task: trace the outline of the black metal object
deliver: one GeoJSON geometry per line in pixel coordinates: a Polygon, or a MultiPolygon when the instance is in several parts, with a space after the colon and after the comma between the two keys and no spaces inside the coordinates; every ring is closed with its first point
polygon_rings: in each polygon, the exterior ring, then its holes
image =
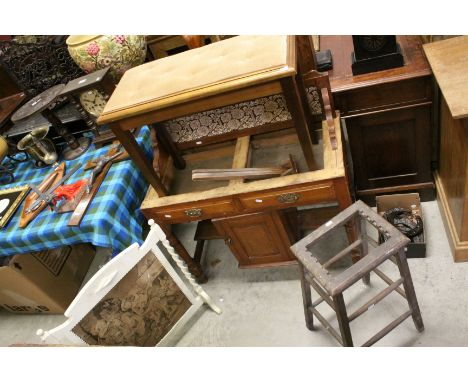
{"type": "Polygon", "coordinates": [[[334,69],[333,68],[333,63],[331,51],[330,49],[326,49],[328,50],[320,51],[316,52],[317,69],[320,73],[321,72],[334,69]]]}
{"type": "Polygon", "coordinates": [[[423,223],[421,217],[411,211],[404,208],[397,207],[386,211],[383,216],[387,220],[401,232],[409,238],[412,239],[416,236],[421,234],[423,230],[423,223]]]}
{"type": "MultiPolygon", "coordinates": [[[[14,124],[6,133],[8,137],[13,138],[18,141],[25,135],[29,133],[34,129],[41,126],[47,126],[52,127],[52,124],[39,113],[19,121],[15,122],[14,124]]],[[[68,103],[54,109],[54,114],[60,119],[62,123],[68,125],[82,120],[81,115],[74,105],[68,103]]],[[[57,135],[50,137],[54,139],[59,135],[57,135]]],[[[85,125],[83,122],[83,129],[85,125]]]]}
{"type": "Polygon", "coordinates": [[[68,53],[67,46],[65,41],[67,36],[34,36],[37,42],[27,42],[23,43],[14,41],[0,41],[0,64],[10,76],[17,84],[29,97],[33,97],[57,84],[64,84],[85,74],[75,63],[68,53]]]}
{"type": "Polygon", "coordinates": [[[62,122],[48,107],[60,96],[61,92],[66,86],[62,84],[59,84],[41,93],[30,100],[19,109],[12,115],[11,120],[15,123],[40,113],[54,128],[56,130],[57,134],[64,138],[68,146],[61,152],[64,159],[69,160],[74,159],[82,154],[88,149],[91,142],[89,138],[83,137],[76,139],[62,122]]]}
{"type": "Polygon", "coordinates": [[[396,41],[396,36],[392,35],[354,35],[353,38],[354,51],[351,56],[353,75],[357,75],[404,66],[404,61],[399,44],[396,41]]]}
{"type": "MultiPolygon", "coordinates": [[[[421,216],[406,208],[397,207],[387,210],[382,216],[406,236],[412,240],[407,246],[406,253],[406,258],[424,258],[426,255],[426,247],[423,222],[421,216]]],[[[385,239],[384,235],[379,234],[379,243],[383,243],[385,239]]]]}

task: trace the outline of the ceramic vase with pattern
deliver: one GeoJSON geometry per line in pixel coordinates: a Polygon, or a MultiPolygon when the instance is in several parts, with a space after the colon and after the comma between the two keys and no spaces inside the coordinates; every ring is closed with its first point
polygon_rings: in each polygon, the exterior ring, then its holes
{"type": "Polygon", "coordinates": [[[144,62],[146,55],[146,40],[145,36],[137,35],[70,35],[66,41],[70,55],[80,68],[87,73],[89,73],[107,67],[111,67],[110,73],[117,83],[120,79],[126,70],[139,65],[144,62]]]}

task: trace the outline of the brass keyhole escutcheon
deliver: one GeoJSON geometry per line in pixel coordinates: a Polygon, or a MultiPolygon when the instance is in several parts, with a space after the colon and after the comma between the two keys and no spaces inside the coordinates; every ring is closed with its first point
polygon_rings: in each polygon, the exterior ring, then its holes
{"type": "Polygon", "coordinates": [[[282,194],[278,196],[278,201],[281,203],[292,203],[296,202],[299,198],[299,194],[297,193],[285,193],[287,194],[282,194]]]}
{"type": "Polygon", "coordinates": [[[186,216],[191,217],[200,217],[202,214],[202,209],[200,208],[194,208],[185,211],[186,216]]]}

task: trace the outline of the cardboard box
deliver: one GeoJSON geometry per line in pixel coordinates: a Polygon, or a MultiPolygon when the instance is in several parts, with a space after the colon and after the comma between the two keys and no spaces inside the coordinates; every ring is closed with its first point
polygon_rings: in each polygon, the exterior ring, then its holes
{"type": "Polygon", "coordinates": [[[95,251],[91,245],[87,244],[74,245],[56,249],[27,254],[16,255],[8,259],[7,263],[0,267],[0,306],[9,311],[17,313],[34,313],[63,314],[76,295],[94,257],[95,251]]]}
{"type": "Polygon", "coordinates": [[[401,207],[412,211],[420,216],[423,221],[423,231],[417,238],[417,242],[412,242],[408,244],[406,254],[407,258],[424,258],[426,253],[426,248],[424,222],[420,200],[418,193],[409,193],[407,194],[399,194],[376,196],[376,201],[377,211],[381,216],[386,211],[392,208],[401,207]]]}

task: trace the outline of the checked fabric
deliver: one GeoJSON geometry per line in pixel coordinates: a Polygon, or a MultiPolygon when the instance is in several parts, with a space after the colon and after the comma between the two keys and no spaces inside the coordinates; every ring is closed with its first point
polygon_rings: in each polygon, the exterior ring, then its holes
{"type": "MultiPolygon", "coordinates": [[[[81,243],[91,243],[96,246],[111,248],[113,256],[120,252],[135,242],[142,244],[142,229],[145,219],[140,210],[140,206],[148,188],[148,184],[131,159],[112,164],[112,165],[79,226],[73,227],[66,226],[73,212],[61,214],[52,211],[48,208],[44,209],[40,214],[23,229],[18,227],[23,203],[18,208],[6,226],[0,230],[0,256],[6,256],[37,251],[81,243]]],[[[38,185],[51,171],[51,166],[41,169],[34,168],[32,161],[18,164],[14,171],[15,177],[15,182],[1,188],[14,187],[29,184],[38,185]]],[[[74,160],[66,161],[66,172],[78,163],[84,166],[86,162],[106,154],[110,147],[97,149],[92,145],[85,154],[74,160]]],[[[151,141],[149,128],[145,126],[141,129],[137,140],[148,156],[152,157],[151,141]]],[[[90,170],[84,171],[80,169],[65,183],[69,184],[90,175],[90,170]]]]}

